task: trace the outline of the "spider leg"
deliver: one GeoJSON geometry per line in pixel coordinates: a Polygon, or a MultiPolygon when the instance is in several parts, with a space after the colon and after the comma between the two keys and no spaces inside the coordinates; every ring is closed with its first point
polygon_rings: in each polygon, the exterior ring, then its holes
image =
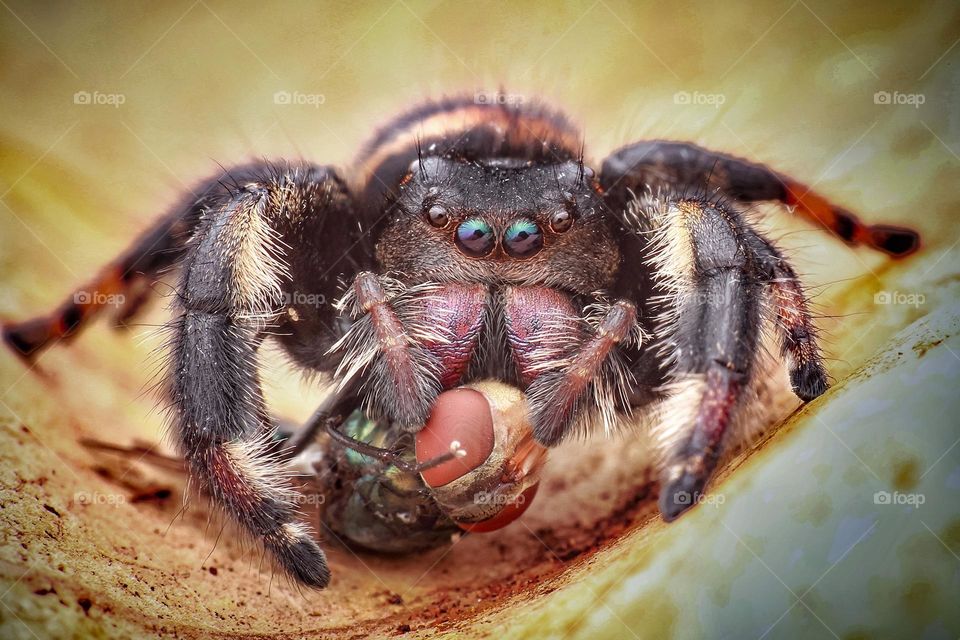
{"type": "Polygon", "coordinates": [[[649,215],[655,233],[650,260],[665,293],[656,303],[659,314],[656,339],[668,372],[667,397],[659,407],[659,417],[655,432],[663,454],[660,510],[669,521],[697,502],[722,453],[727,436],[745,402],[758,353],[762,314],[761,303],[767,281],[754,254],[743,241],[749,231],[734,209],[698,200],[670,200],[651,204],[649,215]]]}
{"type": "Polygon", "coordinates": [[[741,202],[774,201],[795,208],[798,213],[852,245],[865,245],[894,257],[906,256],[917,250],[920,244],[919,234],[908,228],[882,224],[868,225],[848,210],[834,204],[811,188],[766,166],[728,155],[711,151],[689,143],[661,141],[645,141],[623,147],[604,160],[602,172],[604,189],[614,193],[614,198],[624,204],[628,198],[626,191],[632,189],[639,194],[638,188],[661,189],[676,191],[680,185],[699,189],[700,193],[716,190],[741,202]]]}
{"type": "Polygon", "coordinates": [[[228,182],[232,187],[256,178],[263,169],[263,163],[253,163],[232,168],[213,179],[201,182],[133,242],[128,248],[105,267],[93,279],[73,291],[52,313],[3,326],[3,340],[20,356],[28,360],[35,358],[40,352],[59,341],[68,342],[105,312],[115,311],[114,325],[118,327],[126,326],[133,320],[154,295],[153,284],[179,263],[187,252],[188,244],[207,210],[219,206],[228,182]]]}
{"type": "MultiPolygon", "coordinates": [[[[263,542],[282,569],[304,586],[325,587],[330,577],[325,557],[309,529],[298,522],[293,492],[282,469],[260,386],[257,362],[257,350],[267,333],[276,334],[295,358],[305,359],[299,326],[307,326],[316,351],[324,352],[336,337],[332,329],[319,330],[334,316],[332,305],[310,305],[304,292],[332,293],[337,277],[326,275],[332,263],[327,236],[350,239],[350,198],[340,180],[328,169],[311,165],[275,166],[263,163],[233,189],[223,189],[200,223],[184,260],[178,294],[179,315],[173,322],[168,384],[173,406],[173,433],[192,477],[215,504],[225,509],[244,530],[263,542]]],[[[315,368],[324,369],[325,362],[314,359],[315,368]]]]}
{"type": "Polygon", "coordinates": [[[746,229],[744,241],[756,255],[761,269],[766,279],[774,314],[774,321],[781,345],[780,355],[788,364],[791,386],[795,394],[803,401],[809,401],[823,394],[828,386],[827,375],[818,341],[818,332],[808,309],[807,299],[800,281],[792,267],[773,244],[752,230],[746,229]]]}
{"type": "Polygon", "coordinates": [[[93,279],[77,289],[50,314],[3,326],[3,339],[20,356],[29,360],[57,341],[68,341],[107,310],[116,309],[116,321],[119,326],[127,324],[150,298],[151,286],[156,278],[182,258],[187,238],[197,226],[205,200],[183,203],[162,218],[143,234],[123,253],[108,265],[93,279]]]}

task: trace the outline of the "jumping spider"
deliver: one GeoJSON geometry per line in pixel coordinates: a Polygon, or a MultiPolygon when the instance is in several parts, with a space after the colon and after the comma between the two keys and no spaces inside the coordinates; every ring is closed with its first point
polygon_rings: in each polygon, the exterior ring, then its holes
{"type": "MultiPolygon", "coordinates": [[[[231,168],[182,201],[82,290],[126,294],[125,320],[137,311],[151,282],[173,265],[180,271],[167,376],[175,437],[194,481],[245,530],[262,541],[284,571],[306,586],[325,587],[330,579],[325,555],[309,530],[300,524],[273,449],[266,444],[272,427],[258,381],[257,351],[266,336],[272,336],[301,368],[333,375],[338,416],[360,406],[414,432],[421,427],[441,391],[481,378],[499,379],[526,391],[536,441],[549,447],[599,421],[609,430],[651,417],[660,447],[660,511],[670,521],[695,504],[725,448],[725,435],[749,410],[762,329],[775,331],[795,394],[807,401],[826,391],[827,377],[801,283],[778,249],[744,218],[744,204],[767,200],[787,206],[850,244],[863,244],[898,258],[918,249],[919,235],[907,228],[866,224],[804,185],[761,165],[684,143],[648,140],[623,147],[604,160],[598,173],[584,164],[580,134],[565,116],[543,105],[493,105],[448,98],[416,107],[378,131],[347,173],[305,162],[255,162],[231,168]],[[314,303],[342,295],[341,274],[351,279],[337,306],[314,303]]],[[[6,327],[6,342],[26,357],[76,332],[103,309],[101,296],[68,299],[53,315],[6,327]]]]}

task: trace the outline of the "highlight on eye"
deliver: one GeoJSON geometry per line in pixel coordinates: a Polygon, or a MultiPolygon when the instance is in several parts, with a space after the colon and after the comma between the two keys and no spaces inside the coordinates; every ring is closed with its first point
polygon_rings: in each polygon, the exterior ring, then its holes
{"type": "Polygon", "coordinates": [[[521,258],[529,257],[539,252],[543,245],[543,235],[539,226],[534,222],[525,218],[521,218],[514,221],[507,229],[504,234],[503,245],[506,252],[512,257],[521,258]]]}
{"type": "Polygon", "coordinates": [[[481,257],[490,253],[495,248],[496,240],[491,225],[481,218],[470,218],[461,223],[457,229],[455,241],[459,249],[465,254],[472,257],[481,257]]]}

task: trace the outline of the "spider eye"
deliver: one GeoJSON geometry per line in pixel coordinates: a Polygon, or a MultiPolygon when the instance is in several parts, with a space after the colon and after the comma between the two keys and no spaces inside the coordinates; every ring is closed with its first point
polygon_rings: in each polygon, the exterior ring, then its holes
{"type": "Polygon", "coordinates": [[[489,254],[493,249],[496,242],[492,228],[486,221],[480,218],[470,218],[459,225],[456,234],[456,243],[459,249],[465,254],[472,257],[480,257],[489,254]]]}
{"type": "Polygon", "coordinates": [[[503,243],[506,251],[510,256],[521,258],[529,257],[540,251],[543,245],[542,231],[538,225],[529,219],[521,218],[513,222],[506,230],[503,243]]]}
{"type": "Polygon", "coordinates": [[[574,220],[573,216],[568,210],[560,210],[553,214],[550,221],[550,229],[556,233],[564,233],[572,227],[574,220]]]}
{"type": "Polygon", "coordinates": [[[434,204],[427,209],[426,217],[431,225],[438,228],[442,228],[448,225],[450,220],[446,210],[444,207],[438,204],[434,204]]]}

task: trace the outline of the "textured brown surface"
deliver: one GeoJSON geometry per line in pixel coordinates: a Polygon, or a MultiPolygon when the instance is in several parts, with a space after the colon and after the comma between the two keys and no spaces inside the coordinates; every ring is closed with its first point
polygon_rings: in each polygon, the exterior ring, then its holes
{"type": "MultiPolygon", "coordinates": [[[[214,2],[163,6],[147,3],[51,7],[11,2],[0,28],[0,188],[0,316],[17,319],[49,308],[114,254],[186,185],[246,156],[298,155],[342,164],[376,124],[411,99],[453,91],[514,91],[521,99],[548,96],[584,124],[592,158],[640,136],[682,139],[773,163],[873,221],[917,225],[929,241],[922,254],[901,265],[847,248],[780,213],[767,221],[809,282],[826,330],[831,374],[842,382],[902,328],[939,309],[942,320],[901,342],[877,387],[870,368],[803,412],[759,452],[714,485],[726,504],[704,506],[669,527],[658,519],[642,470],[643,450],[629,439],[566,445],[553,459],[538,499],[521,521],[494,535],[468,536],[452,547],[414,558],[359,557],[330,543],[334,583],[326,593],[301,593],[278,577],[198,503],[178,516],[184,487],[179,475],[78,447],[83,435],[124,444],[161,441],[163,421],[148,393],[162,336],[151,330],[166,318],[159,303],[139,327],[121,334],[99,325],[68,348],[54,348],[31,370],[4,351],[0,360],[0,637],[255,636],[300,637],[430,634],[521,636],[535,630],[561,637],[757,636],[776,623],[769,637],[885,635],[960,634],[944,603],[955,602],[960,527],[950,474],[955,467],[956,372],[950,353],[956,290],[960,135],[948,88],[957,85],[958,15],[947,5],[878,10],[805,3],[751,7],[631,5],[605,2],[555,7],[403,3],[352,8],[291,2],[275,13],[252,2],[243,10],[214,2]],[[844,556],[848,518],[867,518],[874,490],[925,490],[929,503],[912,515],[887,512],[860,545],[844,556]],[[921,306],[873,304],[880,290],[924,294],[921,306]],[[76,90],[125,96],[120,107],[75,104],[76,90]],[[921,107],[876,104],[877,90],[926,96],[921,107]],[[276,91],[324,94],[321,106],[274,104],[276,91]],[[697,103],[697,96],[724,96],[721,105],[697,103]]],[[[302,420],[323,392],[286,371],[273,353],[266,378],[269,401],[283,415],[302,420]]]]}

